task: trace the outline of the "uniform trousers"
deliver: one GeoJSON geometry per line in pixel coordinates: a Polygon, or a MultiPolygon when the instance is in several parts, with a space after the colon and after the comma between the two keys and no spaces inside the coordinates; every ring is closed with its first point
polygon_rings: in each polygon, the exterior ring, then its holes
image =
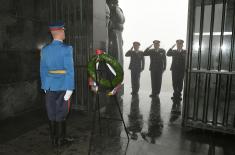
{"type": "Polygon", "coordinates": [[[131,70],[131,79],[132,89],[132,93],[138,93],[140,86],[140,71],[136,70],[131,70]]]}
{"type": "Polygon", "coordinates": [[[184,72],[180,72],[178,71],[172,70],[172,83],[174,92],[173,95],[174,98],[180,98],[181,100],[181,93],[183,89],[183,88],[184,72]]]}
{"type": "Polygon", "coordinates": [[[162,70],[151,70],[151,81],[152,91],[152,95],[156,95],[160,94],[162,81],[162,72],[163,74],[162,70]]]}
{"type": "Polygon", "coordinates": [[[64,96],[66,92],[67,91],[47,91],[46,94],[46,108],[49,120],[58,122],[63,121],[65,120],[67,115],[69,111],[70,106],[70,102],[69,100],[67,101],[64,100],[64,96]]]}

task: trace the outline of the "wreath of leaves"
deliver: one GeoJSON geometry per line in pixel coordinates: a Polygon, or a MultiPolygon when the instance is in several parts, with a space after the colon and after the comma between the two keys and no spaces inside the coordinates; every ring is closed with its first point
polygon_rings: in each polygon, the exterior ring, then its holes
{"type": "Polygon", "coordinates": [[[92,79],[101,85],[108,88],[112,88],[115,87],[123,81],[123,78],[124,74],[123,69],[119,62],[116,59],[109,55],[105,53],[102,54],[93,56],[88,63],[88,73],[92,79]],[[98,74],[97,75],[97,80],[96,77],[96,63],[100,61],[104,61],[111,66],[114,70],[116,74],[115,78],[110,82],[109,80],[100,78],[98,74]]]}

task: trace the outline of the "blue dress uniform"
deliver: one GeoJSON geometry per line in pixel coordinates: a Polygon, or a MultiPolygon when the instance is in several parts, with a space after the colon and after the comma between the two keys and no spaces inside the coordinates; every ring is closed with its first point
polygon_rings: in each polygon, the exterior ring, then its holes
{"type": "Polygon", "coordinates": [[[74,77],[73,54],[73,48],[70,46],[64,44],[60,41],[54,40],[52,43],[44,47],[41,52],[41,62],[40,66],[41,76],[41,84],[42,82],[41,88],[47,92],[46,95],[46,100],[54,100],[53,98],[59,95],[58,98],[61,98],[62,101],[56,104],[57,103],[53,104],[49,103],[52,101],[47,102],[47,108],[49,120],[54,121],[60,121],[64,120],[66,115],[67,115],[68,109],[67,103],[64,103],[63,98],[66,90],[73,90],[74,88],[74,77]],[[54,97],[53,92],[57,92],[56,93],[54,97]]]}
{"type": "MultiPolygon", "coordinates": [[[[64,98],[67,90],[74,90],[74,71],[73,54],[73,50],[72,46],[67,45],[62,42],[62,40],[54,40],[49,44],[42,48],[41,52],[40,69],[41,83],[41,87],[46,93],[46,106],[48,117],[50,121],[50,126],[52,141],[53,144],[58,143],[60,137],[64,138],[65,132],[65,123],[66,117],[69,111],[69,100],[65,101],[64,98]]],[[[63,29],[64,25],[56,23],[49,26],[50,30],[54,31],[63,29]]]]}

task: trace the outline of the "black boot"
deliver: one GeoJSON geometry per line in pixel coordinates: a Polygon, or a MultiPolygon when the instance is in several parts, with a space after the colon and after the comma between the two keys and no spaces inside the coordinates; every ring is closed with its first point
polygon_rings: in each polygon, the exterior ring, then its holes
{"type": "Polygon", "coordinates": [[[181,105],[180,100],[178,103],[177,101],[176,110],[177,114],[179,114],[180,116],[181,112],[181,105]]]}
{"type": "Polygon", "coordinates": [[[173,100],[173,103],[171,111],[172,114],[181,114],[181,103],[179,99],[175,98],[171,99],[173,100]]]}
{"type": "Polygon", "coordinates": [[[66,136],[66,121],[60,121],[62,122],[58,122],[58,145],[60,146],[68,144],[71,144],[73,142],[73,138],[67,137],[66,136]]]}
{"type": "Polygon", "coordinates": [[[57,129],[56,125],[57,125],[55,121],[49,121],[50,136],[50,137],[52,144],[52,145],[56,145],[57,141],[56,143],[56,127],[57,129]]]}
{"type": "Polygon", "coordinates": [[[177,109],[176,108],[177,106],[175,102],[173,102],[171,110],[171,113],[175,113],[177,109]]]}

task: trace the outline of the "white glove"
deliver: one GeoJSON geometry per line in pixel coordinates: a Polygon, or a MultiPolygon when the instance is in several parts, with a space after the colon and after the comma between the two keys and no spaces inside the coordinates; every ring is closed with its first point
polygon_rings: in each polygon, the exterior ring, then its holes
{"type": "Polygon", "coordinates": [[[69,100],[69,99],[71,96],[73,92],[72,90],[67,90],[64,96],[64,100],[66,101],[69,100]]]}

